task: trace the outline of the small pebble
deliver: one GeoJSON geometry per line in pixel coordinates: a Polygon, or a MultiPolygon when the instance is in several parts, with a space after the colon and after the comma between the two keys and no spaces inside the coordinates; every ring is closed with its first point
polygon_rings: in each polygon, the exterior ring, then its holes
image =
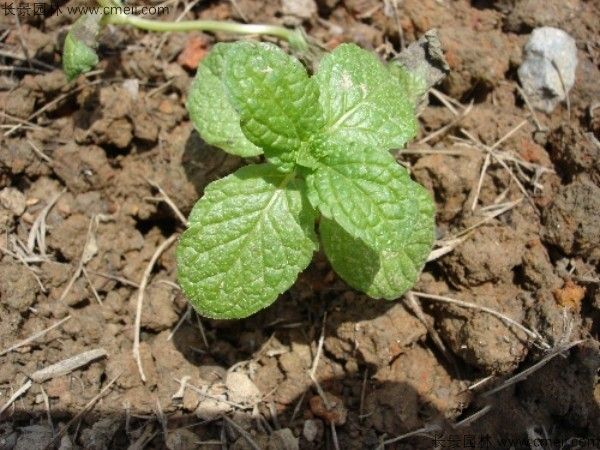
{"type": "Polygon", "coordinates": [[[0,205],[12,212],[16,216],[21,216],[25,210],[26,206],[26,200],[24,195],[18,189],[10,187],[6,187],[0,191],[0,205]]]}
{"type": "Polygon", "coordinates": [[[304,422],[303,431],[303,436],[308,442],[312,442],[316,439],[319,429],[319,428],[316,421],[314,420],[307,420],[304,422]]]}
{"type": "Polygon", "coordinates": [[[549,27],[535,28],[524,48],[524,60],[517,72],[522,86],[529,100],[536,109],[551,113],[560,102],[566,99],[569,91],[573,87],[575,80],[575,72],[577,64],[577,50],[575,40],[568,34],[560,29],[549,27]]]}

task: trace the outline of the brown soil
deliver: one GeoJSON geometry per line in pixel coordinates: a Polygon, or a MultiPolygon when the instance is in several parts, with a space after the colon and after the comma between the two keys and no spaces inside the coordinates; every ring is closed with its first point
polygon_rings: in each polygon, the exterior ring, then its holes
{"type": "MultiPolygon", "coordinates": [[[[427,265],[415,291],[448,297],[500,312],[541,336],[536,342],[521,329],[483,311],[416,296],[422,311],[413,303],[373,301],[346,287],[320,254],[295,285],[270,308],[246,320],[229,322],[202,319],[191,313],[175,282],[174,244],[158,258],[146,289],[141,326],[140,356],[147,380],[142,381],[132,354],[137,287],[157,247],[183,226],[159,193],[159,186],[186,215],[207,184],[245,163],[203,143],[192,129],[183,104],[196,62],[218,40],[230,37],[198,34],[160,36],[114,28],[102,34],[100,71],[68,84],[60,69],[60,49],[70,17],[2,18],[2,64],[15,70],[0,72],[0,351],[70,316],[44,336],[0,356],[0,409],[34,372],[88,350],[102,348],[108,354],[77,369],[33,385],[0,415],[0,449],[85,448],[252,448],[281,449],[372,449],[388,439],[426,427],[427,432],[385,445],[389,448],[433,448],[436,434],[438,446],[460,448],[510,448],[501,438],[521,438],[512,448],[529,448],[528,437],[556,439],[550,448],[600,448],[599,320],[600,316],[600,108],[600,5],[588,0],[416,1],[324,0],[304,2],[239,0],[199,2],[186,17],[303,24],[312,36],[330,47],[351,40],[386,57],[403,42],[409,43],[430,28],[438,28],[452,73],[439,87],[450,107],[433,95],[421,115],[421,141],[398,157],[436,197],[439,238],[464,237],[450,252],[427,265]],[[529,31],[543,25],[560,26],[577,39],[579,64],[569,106],[561,105],[550,115],[530,111],[518,92],[515,73],[529,31]],[[490,395],[485,393],[511,376],[534,366],[535,373],[490,395]],[[488,151],[499,139],[498,154],[479,177],[488,151]],[[461,121],[432,136],[463,113],[470,102],[474,105],[461,121]],[[546,360],[556,349],[575,344],[560,356],[546,360]]],[[[178,3],[169,13],[176,18],[185,5],[178,3]]]]}

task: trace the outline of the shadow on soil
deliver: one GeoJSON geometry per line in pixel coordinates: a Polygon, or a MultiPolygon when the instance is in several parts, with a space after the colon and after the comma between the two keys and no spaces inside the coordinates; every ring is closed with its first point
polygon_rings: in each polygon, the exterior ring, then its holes
{"type": "Polygon", "coordinates": [[[181,164],[184,169],[187,179],[194,186],[199,198],[203,194],[205,187],[211,182],[231,173],[244,164],[244,161],[240,158],[229,154],[218,148],[212,146],[203,141],[196,131],[192,131],[187,138],[181,160],[181,164]]]}

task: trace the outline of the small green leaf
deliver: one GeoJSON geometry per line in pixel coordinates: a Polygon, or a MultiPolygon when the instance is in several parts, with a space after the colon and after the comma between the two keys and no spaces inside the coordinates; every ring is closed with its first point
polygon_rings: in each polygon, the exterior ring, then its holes
{"type": "Polygon", "coordinates": [[[198,69],[188,95],[187,106],[190,117],[202,139],[208,143],[218,147],[229,153],[243,157],[249,157],[262,154],[262,150],[249,141],[243,133],[240,127],[240,116],[231,103],[222,78],[223,74],[224,61],[227,53],[235,44],[218,43],[204,59],[198,69]]]}
{"type": "Polygon", "coordinates": [[[361,49],[353,44],[343,44],[323,58],[314,77],[320,89],[320,101],[325,119],[325,133],[335,141],[361,143],[372,147],[386,149],[401,148],[416,135],[417,123],[413,105],[403,86],[374,54],[361,49]]]}
{"type": "Polygon", "coordinates": [[[320,226],[320,231],[323,248],[335,271],[350,285],[375,298],[396,299],[414,284],[430,251],[434,238],[434,205],[430,196],[424,188],[411,180],[407,172],[387,153],[370,150],[358,145],[331,148],[315,172],[307,176],[308,195],[311,202],[323,215],[320,226]]]}
{"type": "Polygon", "coordinates": [[[97,38],[100,28],[100,22],[103,16],[99,14],[87,14],[80,17],[72,26],[65,39],[62,58],[63,64],[63,69],[68,80],[72,80],[81,74],[89,71],[95,67],[99,60],[95,50],[97,46],[97,38]]]}
{"type": "Polygon", "coordinates": [[[289,166],[296,162],[297,153],[307,146],[310,137],[322,128],[322,112],[318,101],[319,93],[315,82],[308,77],[305,67],[298,61],[273,44],[246,41],[237,43],[229,50],[226,60],[224,79],[230,95],[236,107],[240,112],[242,129],[249,140],[263,149],[268,160],[277,165],[287,164],[289,166]]]}
{"type": "Polygon", "coordinates": [[[293,173],[283,173],[270,164],[246,166],[227,177],[210,184],[190,217],[191,226],[182,236],[177,250],[178,280],[185,294],[197,311],[208,318],[229,319],[246,317],[270,305],[278,296],[292,285],[298,274],[308,265],[317,246],[314,228],[315,212],[303,196],[303,182],[295,179],[293,173]]]}

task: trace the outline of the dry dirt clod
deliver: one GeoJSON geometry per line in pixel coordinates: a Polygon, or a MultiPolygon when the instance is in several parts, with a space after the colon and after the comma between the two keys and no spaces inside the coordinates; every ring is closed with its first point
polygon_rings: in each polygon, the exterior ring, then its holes
{"type": "MultiPolygon", "coordinates": [[[[395,303],[391,305],[384,303],[374,303],[362,296],[349,295],[340,305],[340,307],[330,313],[328,319],[328,328],[334,330],[334,334],[325,338],[324,348],[337,358],[346,359],[357,352],[363,362],[378,366],[388,364],[407,346],[422,339],[427,333],[425,326],[400,303],[395,303]],[[365,311],[369,311],[369,316],[365,317],[365,311]]],[[[290,360],[294,355],[289,355],[290,360]]]]}
{"type": "Polygon", "coordinates": [[[596,185],[600,186],[600,145],[593,135],[586,134],[580,129],[570,124],[563,124],[552,131],[548,137],[551,158],[555,162],[557,171],[562,175],[566,176],[571,179],[583,172],[587,172],[596,185]]]}
{"type": "MultiPolygon", "coordinates": [[[[441,304],[435,306],[434,314],[440,327],[442,336],[454,353],[458,355],[469,364],[481,369],[486,373],[509,373],[514,370],[525,357],[530,346],[529,337],[522,330],[508,324],[499,318],[481,311],[464,309],[459,306],[441,304]]],[[[469,303],[493,309],[519,323],[523,321],[525,313],[522,304],[518,297],[519,290],[507,284],[500,284],[496,285],[489,283],[479,287],[459,292],[450,296],[464,299],[468,298],[469,303]]]]}
{"type": "MultiPolygon", "coordinates": [[[[32,178],[43,176],[38,181],[43,183],[50,184],[50,180],[45,176],[49,176],[51,172],[48,164],[32,151],[30,144],[26,140],[20,139],[4,139],[2,146],[2,152],[0,152],[0,187],[8,186],[7,177],[9,174],[16,175],[25,175],[32,178]]],[[[29,197],[36,197],[36,195],[27,193],[29,197]]],[[[48,194],[44,193],[44,195],[37,198],[44,198],[48,194]]]]}
{"type": "Polygon", "coordinates": [[[30,89],[26,87],[17,87],[6,100],[5,108],[7,113],[18,118],[25,119],[30,116],[33,111],[34,111],[37,98],[36,94],[30,89]]]}
{"type": "Polygon", "coordinates": [[[517,234],[514,229],[497,221],[494,221],[488,225],[484,225],[475,229],[467,240],[457,247],[453,252],[443,259],[442,263],[447,272],[452,283],[458,286],[465,286],[472,287],[488,282],[502,283],[511,281],[513,277],[513,269],[521,263],[521,249],[522,245],[517,234]]]}
{"type": "Polygon", "coordinates": [[[5,237],[0,237],[0,245],[6,247],[7,240],[5,236],[7,236],[12,229],[14,225],[14,214],[10,210],[3,208],[5,207],[0,207],[0,235],[5,237]]]}
{"type": "MultiPolygon", "coordinates": [[[[71,316],[68,316],[55,323],[49,327],[35,333],[20,341],[5,349],[0,350],[0,356],[2,356],[21,347],[33,342],[43,336],[47,333],[61,325],[66,321],[71,319],[71,316]]],[[[4,321],[7,315],[3,314],[2,313],[2,315],[4,321]]],[[[10,323],[10,320],[6,321],[10,323]]]]}
{"type": "Polygon", "coordinates": [[[81,256],[86,241],[86,237],[90,219],[82,214],[73,214],[60,223],[55,224],[51,229],[48,235],[47,244],[52,250],[59,251],[62,256],[69,261],[74,262],[81,256]]]}
{"type": "Polygon", "coordinates": [[[26,206],[26,199],[22,192],[15,188],[6,187],[0,191],[0,205],[12,212],[14,216],[21,216],[25,210],[26,206]]]}
{"type": "Polygon", "coordinates": [[[146,299],[141,325],[143,328],[159,332],[171,328],[179,319],[177,306],[174,301],[173,289],[163,284],[154,283],[147,287],[145,295],[146,299]]]}
{"type": "Polygon", "coordinates": [[[247,374],[239,372],[229,372],[226,377],[225,384],[228,390],[228,397],[231,402],[247,405],[252,405],[261,400],[261,394],[257,386],[255,385],[247,374]]]}
{"type": "Polygon", "coordinates": [[[598,386],[597,373],[600,366],[600,349],[597,341],[588,340],[564,358],[556,357],[532,376],[523,382],[520,391],[523,399],[531,405],[533,411],[545,410],[565,421],[572,427],[581,428],[589,427],[592,432],[592,436],[597,437],[600,429],[600,410],[598,406],[600,395],[598,386]]]}
{"type": "Polygon", "coordinates": [[[464,149],[456,148],[462,155],[458,157],[439,154],[424,155],[415,163],[412,172],[417,180],[431,191],[434,197],[439,200],[437,204],[437,215],[440,222],[447,222],[457,217],[469,202],[470,193],[476,185],[482,162],[480,155],[475,152],[464,151],[464,149]]]}
{"type": "Polygon", "coordinates": [[[380,384],[377,389],[369,393],[366,400],[365,413],[368,414],[367,419],[370,425],[380,432],[391,434],[404,433],[420,427],[420,420],[418,416],[419,406],[418,398],[415,390],[407,384],[389,382],[380,384]]]}
{"type": "Polygon", "coordinates": [[[549,0],[542,2],[534,0],[522,0],[520,1],[508,0],[495,1],[507,14],[505,21],[505,26],[507,30],[517,33],[538,27],[546,26],[561,27],[569,24],[578,14],[582,14],[580,0],[549,0]]]}
{"type": "Polygon", "coordinates": [[[122,421],[117,417],[107,417],[97,421],[90,428],[86,428],[82,431],[80,441],[84,448],[92,450],[102,450],[109,449],[116,434],[122,426],[122,421]]]}
{"type": "Polygon", "coordinates": [[[3,450],[11,450],[15,447],[17,440],[18,436],[17,431],[13,428],[11,424],[6,423],[0,425],[0,447],[3,450]]]}
{"type": "Polygon", "coordinates": [[[309,403],[312,413],[316,416],[324,420],[327,424],[344,425],[347,419],[348,411],[341,398],[329,392],[323,392],[326,401],[319,395],[316,395],[310,398],[309,403]]]}
{"type": "Polygon", "coordinates": [[[31,426],[24,427],[19,430],[20,434],[15,445],[13,450],[43,450],[52,442],[53,432],[50,427],[41,425],[29,425],[31,426]]]}
{"type": "Polygon", "coordinates": [[[71,143],[63,147],[59,147],[53,154],[53,158],[52,167],[57,176],[63,181],[71,193],[82,193],[91,190],[98,190],[108,185],[113,177],[114,173],[110,165],[103,149],[97,146],[89,146],[81,147],[71,143]]]}
{"type": "Polygon", "coordinates": [[[299,450],[299,445],[298,438],[295,437],[292,431],[288,428],[284,428],[273,432],[270,437],[269,450],[299,450]]]}
{"type": "Polygon", "coordinates": [[[185,428],[179,428],[168,433],[165,442],[166,447],[170,450],[186,450],[190,449],[197,448],[197,443],[200,439],[199,436],[194,433],[190,430],[185,428]]]}
{"type": "Polygon", "coordinates": [[[581,307],[581,302],[585,296],[586,288],[577,284],[571,280],[567,280],[562,288],[555,289],[553,292],[554,298],[559,305],[568,309],[576,311],[580,311],[581,307]]]}
{"type": "Polygon", "coordinates": [[[201,61],[206,55],[208,52],[209,41],[207,36],[202,34],[198,35],[192,35],[188,37],[184,48],[177,58],[177,62],[183,67],[190,70],[195,70],[201,61]]]}
{"type": "Polygon", "coordinates": [[[513,44],[507,36],[495,30],[478,31],[469,27],[441,27],[439,30],[440,38],[450,70],[449,74],[443,83],[450,97],[460,98],[476,88],[486,93],[494,89],[503,78],[509,67],[509,60],[513,44]]]}
{"type": "Polygon", "coordinates": [[[547,243],[557,246],[567,255],[576,255],[589,256],[597,262],[600,258],[600,234],[597,227],[600,222],[600,188],[585,178],[574,180],[570,185],[561,187],[556,195],[552,204],[543,211],[542,218],[544,226],[542,230],[542,237],[547,243]]]}
{"type": "Polygon", "coordinates": [[[557,288],[563,282],[557,274],[549,256],[546,248],[539,239],[533,239],[527,243],[523,253],[522,270],[525,287],[531,290],[536,290],[542,288],[557,288]]]}
{"type": "Polygon", "coordinates": [[[438,365],[435,356],[430,350],[417,345],[403,353],[389,366],[381,369],[376,372],[373,378],[380,382],[382,387],[367,396],[365,412],[368,421],[378,424],[378,428],[382,431],[386,429],[388,423],[400,426],[407,432],[418,427],[419,415],[425,411],[429,414],[435,416],[441,413],[448,419],[455,419],[471,401],[471,395],[458,380],[453,379],[453,375],[450,370],[438,365]],[[389,398],[383,398],[388,387],[392,394],[389,398]],[[399,401],[399,405],[393,405],[393,401],[399,401]],[[415,411],[410,410],[415,407],[415,411]]]}
{"type": "Polygon", "coordinates": [[[0,262],[0,298],[3,304],[8,306],[22,313],[26,312],[35,302],[40,289],[34,277],[28,268],[18,262],[0,262]]]}

